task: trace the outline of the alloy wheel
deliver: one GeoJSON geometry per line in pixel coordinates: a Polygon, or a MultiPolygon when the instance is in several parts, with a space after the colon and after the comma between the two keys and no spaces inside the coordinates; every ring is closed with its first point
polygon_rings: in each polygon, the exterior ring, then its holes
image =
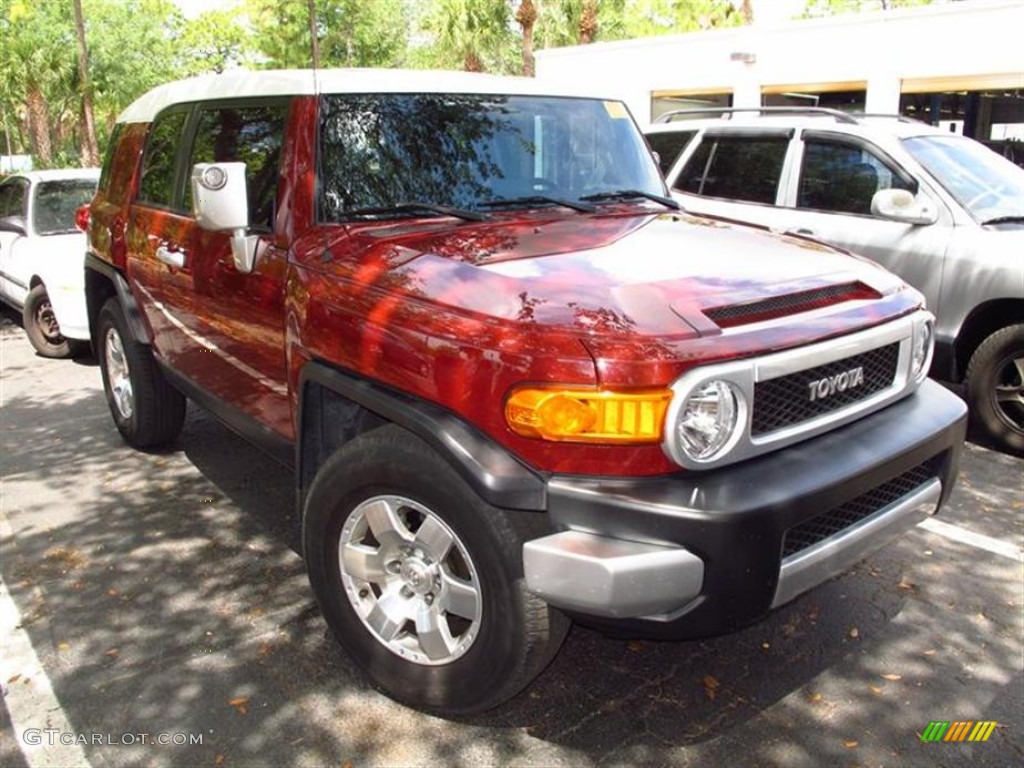
{"type": "Polygon", "coordinates": [[[360,619],[375,639],[399,657],[423,665],[440,665],[452,662],[467,652],[479,634],[482,612],[480,581],[466,547],[452,529],[436,514],[421,504],[401,496],[377,496],[361,502],[349,516],[340,534],[338,560],[344,591],[360,619]]]}

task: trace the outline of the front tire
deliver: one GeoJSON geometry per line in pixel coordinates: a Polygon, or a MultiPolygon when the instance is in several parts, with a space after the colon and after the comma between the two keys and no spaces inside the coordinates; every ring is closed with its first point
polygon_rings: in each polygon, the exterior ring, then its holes
{"type": "Polygon", "coordinates": [[[135,341],[129,329],[122,309],[116,298],[111,298],[101,309],[97,322],[98,354],[106,396],[114,422],[122,436],[129,445],[141,449],[153,448],[173,441],[182,429],[186,407],[185,397],[170,385],[154,361],[150,347],[135,341]]]}
{"type": "Polygon", "coordinates": [[[308,495],[303,522],[304,550],[311,583],[324,617],[339,642],[378,689],[398,701],[432,712],[466,715],[495,707],[521,691],[554,658],[568,628],[568,619],[526,590],[522,567],[522,544],[546,522],[541,513],[513,513],[487,505],[437,453],[420,439],[394,425],[367,432],[340,448],[320,469],[308,495]]]}
{"type": "Polygon", "coordinates": [[[82,344],[66,338],[62,334],[44,284],[38,284],[28,292],[23,309],[23,323],[26,334],[33,348],[43,357],[57,359],[69,358],[79,353],[84,348],[82,344]]]}
{"type": "Polygon", "coordinates": [[[1004,327],[988,336],[972,355],[967,371],[968,399],[972,420],[986,439],[1001,450],[1019,455],[1024,454],[1024,324],[1004,327]]]}

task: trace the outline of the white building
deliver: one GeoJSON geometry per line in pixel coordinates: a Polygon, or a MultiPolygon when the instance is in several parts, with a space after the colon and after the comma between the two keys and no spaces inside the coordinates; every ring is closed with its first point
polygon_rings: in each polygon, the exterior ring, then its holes
{"type": "Polygon", "coordinates": [[[820,105],[853,111],[910,114],[934,123],[951,123],[954,128],[980,139],[1001,139],[1024,130],[1024,2],[1020,0],[969,0],[946,4],[785,22],[765,21],[746,27],[537,51],[537,76],[550,80],[579,84],[581,78],[614,90],[626,101],[642,125],[673,109],[708,106],[820,105]]]}

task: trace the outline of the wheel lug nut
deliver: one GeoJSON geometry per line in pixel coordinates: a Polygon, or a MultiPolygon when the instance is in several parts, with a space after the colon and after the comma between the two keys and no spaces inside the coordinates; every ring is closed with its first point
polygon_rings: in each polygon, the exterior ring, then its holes
{"type": "Polygon", "coordinates": [[[427,605],[432,605],[433,601],[434,603],[434,598],[433,594],[429,593],[425,595],[424,594],[424,599],[427,605]]]}

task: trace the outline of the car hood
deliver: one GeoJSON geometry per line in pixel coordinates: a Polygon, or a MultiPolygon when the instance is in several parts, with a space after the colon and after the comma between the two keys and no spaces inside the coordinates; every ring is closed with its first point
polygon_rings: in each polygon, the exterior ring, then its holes
{"type": "Polygon", "coordinates": [[[707,318],[707,309],[741,305],[839,285],[858,284],[883,297],[904,287],[902,281],[873,264],[808,239],[770,233],[755,227],[675,213],[660,215],[542,216],[453,225],[443,221],[361,226],[337,235],[307,266],[332,273],[341,279],[374,283],[377,288],[399,291],[448,309],[481,315],[497,320],[535,324],[594,337],[613,336],[679,338],[721,333],[721,329],[707,318]],[[342,256],[358,252],[358,259],[342,256]]]}

